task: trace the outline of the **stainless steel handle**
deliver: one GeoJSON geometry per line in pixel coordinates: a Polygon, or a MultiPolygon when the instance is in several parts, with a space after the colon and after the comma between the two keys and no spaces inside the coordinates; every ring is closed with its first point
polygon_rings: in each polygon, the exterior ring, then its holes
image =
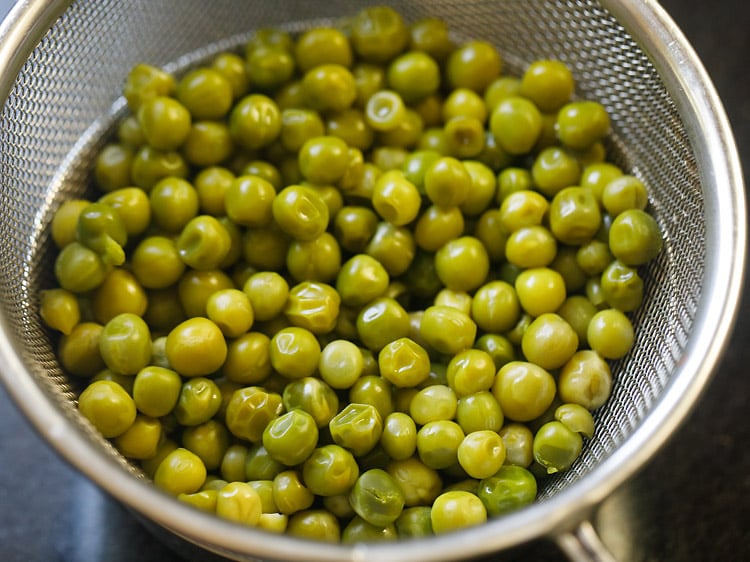
{"type": "Polygon", "coordinates": [[[555,537],[555,541],[560,548],[572,562],[616,562],[616,558],[613,556],[604,543],[591,522],[585,519],[578,527],[568,532],[562,534],[555,537]]]}

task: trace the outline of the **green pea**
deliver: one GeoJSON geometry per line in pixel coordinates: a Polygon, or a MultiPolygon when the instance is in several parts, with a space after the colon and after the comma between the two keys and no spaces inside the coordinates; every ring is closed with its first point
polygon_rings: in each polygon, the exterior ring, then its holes
{"type": "Polygon", "coordinates": [[[470,316],[454,308],[445,306],[430,306],[424,311],[419,330],[420,335],[435,351],[448,355],[452,355],[472,347],[476,338],[477,326],[470,316]]]}
{"type": "Polygon", "coordinates": [[[455,420],[466,434],[476,431],[481,431],[485,430],[498,431],[503,426],[504,416],[499,404],[494,395],[489,390],[482,390],[474,393],[461,396],[458,400],[456,409],[455,420]]]}
{"type": "Polygon", "coordinates": [[[158,150],[173,150],[179,148],[187,137],[190,130],[191,118],[189,110],[177,100],[166,96],[157,96],[142,102],[137,112],[137,118],[144,136],[149,145],[158,150]]]}
{"type": "Polygon", "coordinates": [[[451,52],[446,61],[445,66],[446,77],[449,85],[454,89],[459,88],[467,88],[482,93],[489,84],[499,76],[503,65],[502,57],[496,48],[487,41],[477,40],[470,40],[458,46],[451,52]]]}
{"type": "Polygon", "coordinates": [[[342,111],[352,106],[357,96],[356,83],[352,72],[346,67],[339,64],[328,63],[316,66],[304,73],[302,80],[302,88],[307,106],[317,111],[342,111]]]}
{"type": "Polygon", "coordinates": [[[229,120],[230,134],[235,142],[246,149],[254,150],[267,146],[277,139],[281,130],[281,113],[276,103],[270,98],[262,94],[255,93],[246,96],[237,102],[229,113],[229,120]]]}
{"type": "Polygon", "coordinates": [[[242,175],[233,179],[226,189],[224,203],[227,216],[238,225],[253,227],[262,227],[268,225],[272,219],[272,205],[276,196],[276,190],[272,183],[267,180],[256,175],[242,175]]]}
{"type": "Polygon", "coordinates": [[[515,287],[519,302],[523,310],[532,316],[538,316],[547,312],[555,312],[564,301],[567,295],[566,287],[563,277],[556,271],[546,267],[527,269],[521,272],[515,280],[515,287]]]}
{"type": "Polygon", "coordinates": [[[534,319],[523,334],[521,348],[527,360],[545,369],[550,370],[556,369],[564,365],[577,350],[579,341],[575,330],[560,315],[553,313],[544,313],[534,319]]]}
{"type": "MultiPolygon", "coordinates": [[[[376,374],[365,374],[356,380],[349,390],[349,402],[359,404],[368,404],[374,406],[382,420],[394,411],[394,406],[393,389],[391,383],[386,379],[376,374]]],[[[377,368],[377,363],[374,364],[375,368],[377,368]]]]}
{"type": "Polygon", "coordinates": [[[591,190],[597,200],[601,203],[603,192],[606,185],[619,176],[623,175],[622,169],[616,165],[608,162],[596,162],[585,166],[582,171],[580,181],[580,185],[591,190]]]}
{"type": "Polygon", "coordinates": [[[341,296],[331,285],[314,281],[303,281],[290,289],[284,311],[285,316],[292,326],[302,328],[314,334],[326,334],[334,330],[340,312],[341,296]]]}
{"type": "Polygon", "coordinates": [[[337,444],[331,444],[316,448],[304,463],[302,473],[305,484],[315,495],[324,497],[335,496],[345,494],[351,490],[359,476],[359,467],[352,453],[337,444]]]}
{"type": "Polygon", "coordinates": [[[188,175],[188,167],[186,161],[179,152],[171,150],[160,150],[148,145],[143,145],[136,153],[131,164],[131,178],[135,185],[149,191],[161,180],[169,177],[184,178],[188,175]]]}
{"type": "Polygon", "coordinates": [[[458,461],[458,448],[465,436],[463,430],[456,422],[449,420],[438,420],[427,423],[420,428],[417,434],[417,449],[419,458],[426,466],[438,470],[445,469],[455,465],[458,461]]]}
{"type": "Polygon", "coordinates": [[[408,270],[416,253],[416,242],[413,234],[407,227],[397,226],[382,220],[377,226],[365,249],[365,253],[379,261],[385,270],[391,278],[400,276],[408,270]]]}
{"type": "Polygon", "coordinates": [[[535,460],[546,469],[549,474],[567,470],[579,456],[582,448],[582,437],[559,421],[552,421],[544,424],[535,434],[533,448],[535,460]]]}
{"type": "Polygon", "coordinates": [[[328,226],[329,220],[329,213],[328,208],[320,195],[311,188],[299,185],[291,185],[280,191],[273,200],[272,207],[273,218],[282,230],[294,239],[306,241],[313,240],[322,234],[328,226]]]}
{"type": "Polygon", "coordinates": [[[128,106],[131,111],[137,111],[140,106],[144,101],[157,96],[164,96],[173,93],[175,88],[175,80],[173,76],[167,72],[154,66],[143,63],[139,63],[132,67],[127,74],[123,90],[128,106]]]}
{"type": "Polygon", "coordinates": [[[356,456],[360,457],[368,453],[377,445],[383,430],[383,423],[382,418],[377,409],[372,404],[358,403],[350,403],[330,420],[329,427],[330,433],[335,443],[351,451],[356,456]]]}
{"type": "Polygon", "coordinates": [[[614,218],[609,230],[609,246],[614,257],[625,265],[635,267],[645,264],[656,257],[662,249],[663,241],[659,227],[655,219],[645,211],[636,208],[623,211],[614,218]]]}
{"type": "Polygon", "coordinates": [[[482,502],[476,495],[467,491],[456,490],[445,492],[436,498],[431,511],[431,520],[434,533],[439,534],[484,523],[487,518],[487,511],[482,502]]]}
{"type": "Polygon", "coordinates": [[[501,100],[494,109],[490,117],[490,130],[500,146],[507,152],[513,155],[522,155],[530,152],[536,143],[542,130],[542,120],[540,111],[532,102],[524,98],[513,96],[501,100]]]}
{"type": "Polygon", "coordinates": [[[532,473],[523,467],[506,465],[502,467],[493,475],[482,480],[479,484],[477,495],[485,506],[489,515],[495,517],[517,510],[531,503],[536,499],[537,491],[537,483],[532,473]]]}
{"type": "Polygon", "coordinates": [[[179,375],[172,369],[152,365],[145,367],[138,372],[135,377],[132,396],[138,411],[154,418],[162,417],[170,413],[177,404],[182,386],[182,381],[179,375]]]}
{"type": "Polygon", "coordinates": [[[279,315],[284,309],[287,303],[289,288],[288,282],[279,273],[272,271],[260,271],[252,274],[243,285],[243,291],[249,298],[255,318],[260,321],[267,321],[279,315]]]}
{"type": "Polygon", "coordinates": [[[284,389],[282,397],[284,406],[287,411],[298,408],[306,412],[312,416],[318,428],[326,427],[338,411],[339,402],[338,397],[334,390],[323,381],[313,377],[305,377],[301,379],[290,381],[284,389]]]}
{"type": "Polygon", "coordinates": [[[448,363],[446,374],[448,384],[458,397],[489,389],[494,381],[496,370],[492,356],[488,353],[479,349],[467,349],[453,356],[448,363]]]}
{"type": "MultiPolygon", "coordinates": [[[[262,445],[262,443],[256,443],[248,449],[245,462],[245,477],[248,481],[259,480],[273,480],[285,471],[285,467],[283,464],[271,457],[267,450],[262,445]]],[[[274,502],[276,499],[276,492],[274,488],[274,502]]]]}
{"type": "Polygon", "coordinates": [[[273,368],[280,374],[288,378],[297,379],[313,375],[317,369],[321,351],[320,344],[314,334],[305,328],[297,327],[290,327],[281,330],[274,334],[270,343],[270,358],[273,368]]]}
{"type": "Polygon", "coordinates": [[[620,310],[613,308],[596,312],[591,318],[587,328],[587,340],[590,347],[604,358],[613,360],[620,359],[626,356],[634,344],[634,328],[629,318],[620,310]]]}
{"type": "Polygon", "coordinates": [[[594,420],[592,415],[589,410],[578,404],[569,403],[560,405],[555,411],[554,416],[556,420],[561,422],[573,431],[581,434],[586,437],[591,438],[594,433],[594,420]]]}
{"type": "Polygon", "coordinates": [[[524,422],[533,420],[543,414],[552,403],[555,396],[556,388],[555,380],[550,373],[538,365],[524,361],[512,361],[499,369],[491,391],[498,401],[504,415],[511,420],[524,422]]]}
{"type": "Polygon", "coordinates": [[[533,433],[526,424],[512,422],[504,425],[498,432],[504,442],[506,450],[506,457],[505,464],[524,467],[529,467],[533,461],[533,453],[532,449],[533,441],[533,433]]]}
{"type": "Polygon", "coordinates": [[[458,461],[462,469],[471,477],[477,479],[487,478],[495,474],[502,467],[506,454],[504,442],[495,430],[479,430],[467,433],[457,450],[458,461]]]}
{"type": "Polygon", "coordinates": [[[560,60],[543,59],[532,62],[525,70],[520,81],[520,94],[530,99],[544,112],[555,112],[568,102],[574,91],[575,84],[573,76],[568,66],[560,60]]]}
{"type": "Polygon", "coordinates": [[[638,308],[642,302],[644,293],[643,280],[635,267],[629,266],[616,259],[601,274],[601,295],[604,301],[611,307],[626,312],[630,312],[638,308]]]}
{"type": "Polygon", "coordinates": [[[429,506],[441,492],[443,488],[443,482],[439,472],[423,463],[416,455],[401,460],[393,459],[388,462],[386,470],[398,484],[404,495],[404,506],[429,506]]]}
{"type": "Polygon", "coordinates": [[[199,209],[198,195],[193,185],[185,179],[174,177],[168,177],[158,181],[151,190],[149,196],[152,209],[153,219],[157,226],[170,233],[179,233],[190,220],[197,216],[199,209]]]}
{"type": "Polygon", "coordinates": [[[429,356],[424,348],[408,337],[402,337],[388,343],[382,348],[378,355],[378,363],[381,376],[398,387],[412,387],[416,386],[426,379],[429,374],[430,364],[429,356]]]}
{"type": "Polygon", "coordinates": [[[304,410],[294,409],[270,421],[264,430],[262,438],[263,445],[271,456],[280,462],[288,466],[300,464],[308,458],[317,445],[318,437],[318,430],[314,418],[304,410]]]}
{"type": "Polygon", "coordinates": [[[238,523],[250,526],[256,526],[259,522],[262,511],[261,500],[259,495],[255,489],[249,484],[245,482],[232,482],[227,484],[217,492],[216,514],[220,517],[238,523]]]}
{"type": "Polygon", "coordinates": [[[220,389],[213,380],[203,377],[195,377],[185,381],[182,385],[178,399],[174,409],[174,413],[178,422],[185,426],[194,426],[199,425],[209,420],[219,411],[222,401],[220,389]]]}
{"type": "Polygon", "coordinates": [[[431,508],[427,506],[416,506],[404,509],[395,523],[396,529],[400,538],[419,538],[433,535],[431,519],[431,508]]]}
{"type": "Polygon", "coordinates": [[[388,6],[371,6],[359,10],[352,20],[351,40],[354,51],[356,55],[368,62],[381,63],[389,61],[405,49],[409,41],[409,30],[400,13],[388,6]]]}
{"type": "Polygon", "coordinates": [[[559,191],[554,197],[550,205],[549,214],[550,229],[557,239],[566,245],[580,245],[592,239],[601,228],[601,215],[598,203],[589,189],[578,187],[567,187],[559,191]]]}
{"type": "Polygon", "coordinates": [[[349,306],[361,306],[383,295],[388,287],[389,275],[380,262],[366,254],[357,254],[344,263],[336,279],[336,288],[341,298],[342,303],[349,306]]]}
{"type": "Polygon", "coordinates": [[[83,390],[78,399],[78,407],[82,415],[106,438],[112,438],[122,434],[134,423],[137,413],[135,403],[128,393],[118,384],[112,381],[99,380],[91,383],[83,390]]]}
{"type": "Polygon", "coordinates": [[[412,457],[416,451],[416,441],[417,429],[414,420],[408,415],[402,412],[393,412],[386,417],[384,421],[383,431],[380,438],[380,444],[388,456],[395,460],[403,460],[412,457]]]}
{"type": "Polygon", "coordinates": [[[437,384],[433,384],[422,389],[411,399],[409,414],[417,424],[422,425],[441,420],[452,420],[456,414],[457,404],[457,397],[451,388],[445,385],[437,384]]]}
{"type": "Polygon", "coordinates": [[[569,103],[562,107],[557,114],[556,129],[558,138],[565,146],[579,150],[586,149],[596,142],[602,140],[608,133],[610,129],[610,120],[607,112],[603,105],[598,102],[589,100],[582,100],[569,103]]]}
{"type": "Polygon", "coordinates": [[[286,529],[286,533],[292,536],[334,543],[339,543],[341,538],[341,531],[338,519],[332,514],[324,510],[318,509],[311,509],[294,513],[289,519],[286,529]]]}
{"type": "Polygon", "coordinates": [[[361,352],[357,345],[348,340],[337,339],[330,342],[322,349],[319,361],[318,370],[321,377],[332,389],[345,389],[351,387],[364,371],[364,360],[361,352]]]}
{"type": "Polygon", "coordinates": [[[76,236],[76,240],[99,255],[105,264],[117,266],[123,264],[125,260],[125,253],[123,247],[127,241],[127,232],[125,224],[115,209],[103,203],[91,203],[82,209],[78,217],[76,236]]]}
{"type": "Polygon", "coordinates": [[[378,215],[388,222],[397,226],[402,226],[411,223],[418,215],[421,204],[421,198],[417,187],[407,179],[401,171],[395,169],[383,173],[377,180],[374,186],[372,196],[372,205],[378,215]]]}
{"type": "Polygon", "coordinates": [[[341,539],[342,543],[347,544],[364,543],[386,541],[393,541],[398,539],[398,535],[394,524],[387,525],[383,527],[374,525],[357,515],[351,519],[343,530],[341,539]]]}
{"type": "Polygon", "coordinates": [[[612,216],[617,216],[622,212],[629,209],[637,209],[644,210],[648,203],[648,193],[646,188],[642,181],[636,177],[631,175],[621,175],[606,183],[601,194],[601,203],[605,210],[612,216]]]}
{"type": "Polygon", "coordinates": [[[201,424],[184,428],[182,436],[182,442],[183,446],[200,457],[208,471],[212,471],[219,468],[229,445],[229,433],[225,425],[221,422],[217,420],[208,420],[201,424]]]}
{"type": "Polygon", "coordinates": [[[463,236],[445,243],[435,254],[435,267],[437,275],[446,287],[453,290],[470,292],[481,286],[486,280],[489,270],[489,257],[485,248],[481,241],[472,236],[463,236]]]}
{"type": "Polygon", "coordinates": [[[564,188],[577,186],[581,172],[580,165],[574,155],[564,148],[557,146],[550,146],[541,151],[537,156],[532,164],[531,171],[534,183],[537,189],[549,198],[553,197],[564,188]]]}
{"type": "Polygon", "coordinates": [[[355,512],[366,521],[375,526],[384,527],[393,523],[402,512],[404,505],[404,495],[400,487],[388,473],[381,469],[371,469],[361,474],[357,480],[350,494],[350,502],[355,512]]]}
{"type": "Polygon", "coordinates": [[[40,306],[39,310],[41,318],[47,326],[60,332],[65,335],[69,335],[80,320],[81,313],[77,297],[71,292],[65,289],[59,288],[43,290],[40,295],[40,306]]]}
{"type": "Polygon", "coordinates": [[[227,356],[227,345],[223,334],[217,324],[207,318],[195,317],[186,320],[171,330],[167,336],[165,350],[167,359],[174,370],[186,377],[201,376],[212,374],[220,368],[227,356]]]}
{"type": "Polygon", "coordinates": [[[170,452],[159,464],[154,476],[154,484],[168,493],[174,496],[181,494],[189,494],[197,492],[203,484],[207,475],[206,467],[198,456],[184,448],[180,447],[170,452]]]}
{"type": "Polygon", "coordinates": [[[596,352],[591,350],[580,350],[561,369],[558,379],[558,392],[562,402],[579,404],[589,410],[593,410],[601,406],[610,396],[612,385],[612,376],[610,368],[605,359],[596,352]]]}
{"type": "Polygon", "coordinates": [[[143,189],[136,187],[121,187],[121,188],[109,191],[99,199],[99,203],[102,203],[112,208],[122,221],[125,230],[128,237],[141,234],[148,228],[151,218],[151,210],[148,195],[143,189]]]}
{"type": "Polygon", "coordinates": [[[99,345],[101,356],[108,368],[117,373],[122,374],[134,375],[148,364],[151,358],[151,335],[148,326],[142,318],[132,313],[123,313],[116,316],[105,324],[100,336],[99,345]]]}

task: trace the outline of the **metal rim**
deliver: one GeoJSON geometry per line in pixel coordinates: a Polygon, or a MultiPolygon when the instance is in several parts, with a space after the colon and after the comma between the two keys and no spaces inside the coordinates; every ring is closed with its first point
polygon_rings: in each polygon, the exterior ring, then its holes
{"type": "MultiPolygon", "coordinates": [[[[593,509],[651,458],[689,414],[711,376],[725,348],[734,325],[744,277],[746,237],[745,195],[741,167],[729,121],[708,75],[694,51],[670,17],[655,0],[632,3],[602,0],[602,4],[629,31],[648,28],[651,32],[638,37],[673,97],[697,155],[705,197],[708,231],[703,298],[712,294],[711,307],[700,306],[683,361],[677,371],[691,373],[690,377],[679,376],[661,393],[660,402],[626,441],[587,476],[543,503],[534,505],[510,517],[463,531],[459,534],[391,544],[342,546],[317,544],[272,536],[251,530],[238,531],[236,526],[169,500],[151,484],[134,478],[75,430],[31,377],[11,376],[26,369],[9,342],[7,322],[0,316],[0,359],[5,366],[0,375],[11,397],[41,436],[66,461],[121,502],[179,536],[223,555],[253,552],[253,556],[279,560],[299,558],[302,552],[309,561],[448,560],[490,553],[544,536],[553,537],[570,530],[588,517],[593,509]]],[[[49,27],[70,4],[69,0],[46,1],[40,0],[17,3],[0,27],[0,76],[17,76],[24,62],[49,27]]],[[[11,80],[0,82],[0,100],[5,101],[13,84],[11,80]]]]}

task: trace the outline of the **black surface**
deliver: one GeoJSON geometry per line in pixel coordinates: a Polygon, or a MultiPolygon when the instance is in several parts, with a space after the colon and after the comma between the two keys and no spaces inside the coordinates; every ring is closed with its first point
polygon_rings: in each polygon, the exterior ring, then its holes
{"type": "MultiPolygon", "coordinates": [[[[716,374],[691,416],[663,450],[631,481],[604,505],[602,531],[610,542],[610,547],[625,561],[750,560],[750,427],[748,420],[750,388],[750,347],[747,335],[750,328],[750,291],[746,291],[732,342],[716,374]]],[[[0,561],[15,562],[181,561],[180,556],[156,540],[137,519],[61,461],[32,431],[0,388],[0,561]]],[[[750,6],[744,2],[732,0],[663,0],[662,5],[668,10],[694,46],[715,83],[732,123],[747,175],[750,158],[750,40],[750,6]]],[[[538,542],[502,555],[496,560],[564,560],[563,556],[554,545],[538,542]]]]}

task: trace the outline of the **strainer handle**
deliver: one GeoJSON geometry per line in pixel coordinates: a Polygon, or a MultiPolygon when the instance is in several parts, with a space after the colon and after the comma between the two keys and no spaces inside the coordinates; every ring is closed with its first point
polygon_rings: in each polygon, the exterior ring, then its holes
{"type": "Polygon", "coordinates": [[[583,520],[578,527],[572,530],[561,534],[555,537],[555,541],[559,547],[572,562],[616,562],[615,558],[610,552],[601,539],[593,525],[589,520],[583,520]]]}

